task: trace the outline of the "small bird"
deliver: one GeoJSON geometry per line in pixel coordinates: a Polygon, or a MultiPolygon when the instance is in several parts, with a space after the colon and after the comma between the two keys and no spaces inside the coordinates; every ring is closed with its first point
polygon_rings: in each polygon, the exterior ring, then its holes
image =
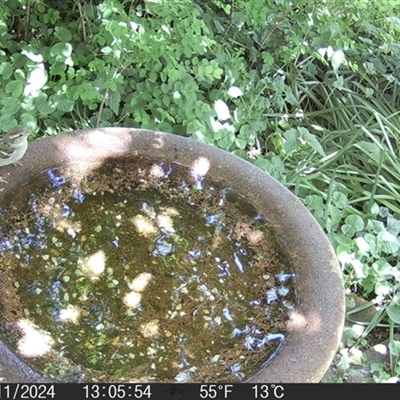
{"type": "MultiPolygon", "coordinates": [[[[28,142],[27,138],[31,133],[31,131],[27,129],[18,127],[12,129],[6,134],[0,138],[0,167],[8,165],[13,163],[17,163],[24,155],[26,151],[28,146],[28,142]]],[[[0,177],[0,182],[7,183],[4,179],[0,177]]]]}

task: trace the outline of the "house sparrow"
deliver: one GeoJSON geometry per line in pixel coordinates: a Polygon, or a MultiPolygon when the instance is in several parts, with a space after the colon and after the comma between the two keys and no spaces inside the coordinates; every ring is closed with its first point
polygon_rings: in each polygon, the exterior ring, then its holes
{"type": "MultiPolygon", "coordinates": [[[[30,130],[23,128],[17,127],[12,129],[6,134],[0,138],[0,167],[14,163],[15,163],[22,158],[26,151],[28,146],[28,141],[27,139],[31,132],[30,130]]],[[[0,177],[0,182],[7,183],[4,179],[0,177]]]]}

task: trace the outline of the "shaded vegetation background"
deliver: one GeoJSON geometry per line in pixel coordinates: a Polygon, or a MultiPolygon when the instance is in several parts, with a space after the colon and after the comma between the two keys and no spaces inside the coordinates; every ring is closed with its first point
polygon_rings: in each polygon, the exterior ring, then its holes
{"type": "MultiPolygon", "coordinates": [[[[13,0],[0,3],[0,131],[5,132],[19,124],[34,131],[33,138],[70,130],[107,126],[123,126],[160,130],[186,136],[217,146],[252,162],[283,183],[300,197],[325,230],[338,256],[348,293],[355,293],[366,301],[361,307],[375,310],[370,321],[355,321],[355,309],[348,312],[348,319],[362,326],[362,330],[348,327],[345,332],[345,347],[340,354],[340,362],[344,371],[353,364],[359,365],[371,372],[375,381],[387,381],[400,376],[400,341],[396,334],[400,325],[400,204],[400,114],[400,3],[394,0],[322,0],[318,1],[258,0],[138,0],[134,1],[36,0],[13,0]],[[364,351],[373,344],[373,335],[377,330],[388,339],[390,362],[365,364],[364,351]]],[[[339,379],[346,382],[346,371],[339,379]]]]}

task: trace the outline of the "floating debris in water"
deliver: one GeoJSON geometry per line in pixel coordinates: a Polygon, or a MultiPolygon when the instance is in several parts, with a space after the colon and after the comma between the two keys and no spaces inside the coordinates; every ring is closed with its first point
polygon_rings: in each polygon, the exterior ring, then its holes
{"type": "Polygon", "coordinates": [[[169,255],[173,253],[175,249],[174,245],[165,241],[166,236],[164,235],[156,239],[155,243],[156,247],[152,252],[152,255],[156,257],[161,256],[165,256],[169,255]]]}
{"type": "Polygon", "coordinates": [[[79,190],[77,189],[75,189],[73,193],[72,197],[78,201],[79,203],[83,203],[85,198],[84,194],[79,190]]]}
{"type": "Polygon", "coordinates": [[[210,225],[219,223],[221,219],[220,215],[210,215],[205,217],[206,224],[210,224],[210,225]]]}
{"type": "Polygon", "coordinates": [[[282,342],[285,340],[285,336],[281,333],[273,334],[269,334],[263,335],[257,328],[252,330],[253,335],[246,335],[245,338],[244,345],[247,350],[252,350],[252,351],[263,348],[271,342],[275,341],[282,342]],[[254,334],[259,335],[254,337],[254,334]]]}
{"type": "Polygon", "coordinates": [[[212,301],[216,300],[215,299],[215,296],[210,292],[205,284],[203,284],[199,286],[199,290],[202,291],[205,295],[207,300],[212,301]]]}
{"type": "Polygon", "coordinates": [[[65,218],[69,217],[71,214],[71,210],[69,206],[67,204],[63,203],[62,202],[61,208],[62,206],[61,216],[65,218]]]}
{"type": "Polygon", "coordinates": [[[191,374],[190,375],[190,371],[184,371],[175,376],[175,382],[180,383],[184,383],[189,382],[191,374]]]}
{"type": "Polygon", "coordinates": [[[54,172],[56,170],[54,169],[51,169],[47,170],[47,175],[49,178],[51,182],[53,188],[56,188],[61,186],[65,184],[66,182],[66,180],[64,176],[56,176],[54,172]]]}
{"type": "Polygon", "coordinates": [[[240,364],[234,364],[230,366],[229,369],[238,380],[241,381],[245,378],[245,373],[244,375],[241,371],[242,367],[240,364]]]}
{"type": "Polygon", "coordinates": [[[201,250],[202,249],[195,249],[190,251],[189,251],[187,255],[186,254],[185,259],[192,260],[196,260],[200,258],[202,253],[201,250]]]}
{"type": "Polygon", "coordinates": [[[227,193],[233,189],[230,188],[225,188],[220,190],[220,199],[218,204],[219,206],[223,206],[224,203],[226,199],[227,193]]]}
{"type": "Polygon", "coordinates": [[[282,272],[276,275],[277,280],[282,283],[284,283],[288,281],[289,279],[293,279],[295,276],[295,274],[291,273],[286,273],[282,271],[282,272]]]}
{"type": "Polygon", "coordinates": [[[229,321],[233,321],[233,317],[230,312],[228,308],[224,307],[222,311],[225,318],[229,321]]]}
{"type": "Polygon", "coordinates": [[[241,273],[245,273],[243,265],[237,255],[235,251],[233,254],[234,262],[237,267],[241,273]]]}
{"type": "Polygon", "coordinates": [[[274,302],[278,301],[278,296],[276,291],[274,287],[266,292],[266,296],[265,297],[267,304],[270,304],[274,302]]]}
{"type": "MultiPolygon", "coordinates": [[[[247,256],[248,254],[247,250],[243,247],[239,247],[239,249],[238,249],[240,254],[244,255],[242,256],[247,256]]],[[[237,246],[240,246],[240,243],[236,243],[237,246]]]]}
{"type": "Polygon", "coordinates": [[[2,252],[10,249],[14,247],[13,246],[10,241],[6,239],[2,239],[0,242],[0,251],[2,252]]]}
{"type": "Polygon", "coordinates": [[[223,261],[221,264],[217,264],[217,266],[220,272],[218,276],[221,277],[230,277],[231,275],[229,269],[229,264],[227,261],[223,261]]]}
{"type": "Polygon", "coordinates": [[[288,289],[290,288],[284,287],[283,286],[278,288],[278,294],[283,297],[289,294],[290,290],[288,289]]]}

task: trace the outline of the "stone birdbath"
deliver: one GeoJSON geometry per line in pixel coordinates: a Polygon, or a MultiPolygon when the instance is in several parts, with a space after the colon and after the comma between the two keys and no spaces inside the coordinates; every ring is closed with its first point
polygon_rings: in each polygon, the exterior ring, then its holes
{"type": "MultiPolygon", "coordinates": [[[[137,186],[163,189],[175,169],[182,169],[185,180],[180,180],[179,189],[194,203],[210,178],[209,192],[219,193],[220,198],[215,207],[220,207],[233,193],[250,204],[257,212],[258,233],[265,225],[274,236],[291,270],[283,275],[276,275],[282,283],[287,277],[292,277],[292,300],[288,304],[284,333],[270,333],[251,327],[251,318],[239,326],[234,326],[234,316],[239,313],[230,302],[221,306],[221,315],[213,317],[203,304],[194,305],[191,312],[192,322],[204,311],[204,329],[226,327],[238,340],[232,346],[245,346],[246,357],[251,357],[275,340],[279,342],[273,357],[249,377],[240,374],[240,364],[230,364],[230,371],[239,381],[285,383],[320,381],[334,357],[343,329],[345,305],[341,273],[333,251],[324,233],[312,215],[292,193],[270,176],[248,162],[219,149],[180,136],[153,131],[123,128],[101,128],[67,133],[41,139],[31,144],[20,165],[11,165],[1,169],[1,176],[10,183],[2,185],[0,195],[2,264],[0,268],[1,307],[3,316],[0,329],[0,376],[3,382],[57,382],[61,378],[35,363],[42,355],[38,348],[27,350],[29,329],[34,337],[42,331],[41,342],[43,348],[58,345],[58,351],[66,359],[73,356],[63,352],[64,330],[54,334],[45,333],[47,325],[58,322],[79,335],[79,327],[83,320],[93,323],[95,333],[106,332],[108,327],[114,329],[110,346],[119,347],[132,332],[122,324],[121,333],[108,323],[108,313],[98,305],[82,306],[91,299],[87,287],[81,285],[81,292],[66,294],[61,289],[70,282],[88,282],[97,289],[103,273],[113,273],[107,262],[115,254],[130,274],[129,255],[121,253],[123,239],[115,235],[109,238],[108,250],[87,258],[76,258],[75,272],[70,272],[68,261],[61,255],[64,244],[46,236],[51,228],[56,236],[65,234],[70,244],[68,252],[86,246],[91,237],[77,221],[69,222],[86,195],[107,192],[107,196],[116,195],[113,189],[117,183],[132,191],[126,176],[135,177],[137,186]],[[27,308],[21,289],[38,302],[45,294],[55,304],[27,308]],[[56,200],[65,186],[74,198],[73,204],[56,200]],[[27,280],[31,273],[29,267],[37,258],[42,272],[27,280]],[[115,172],[115,177],[102,180],[97,173],[107,169],[115,172]],[[39,280],[47,273],[54,277],[46,288],[39,280]],[[40,189],[46,187],[46,208],[40,202],[40,189]],[[23,219],[26,212],[27,208],[36,214],[36,219],[23,219]],[[98,276],[93,277],[95,261],[101,259],[98,276]],[[41,245],[48,253],[35,253],[41,245]],[[152,181],[146,181],[146,174],[152,174],[152,181]],[[92,265],[92,276],[86,273],[92,265]]],[[[165,282],[178,276],[172,268],[161,273],[156,269],[173,259],[173,249],[185,245],[168,221],[175,218],[165,210],[173,209],[179,215],[179,206],[152,209],[150,200],[141,202],[140,217],[128,216],[140,239],[144,234],[143,221],[157,222],[159,231],[153,248],[145,251],[153,257],[148,266],[150,272],[141,272],[129,282],[121,275],[110,278],[109,287],[118,289],[124,298],[119,307],[133,324],[150,309],[140,302],[147,289],[162,276],[165,282]],[[127,295],[122,288],[122,284],[131,290],[127,295]]],[[[141,335],[131,346],[139,346],[139,341],[148,343],[147,351],[160,352],[153,344],[161,340],[163,349],[174,339],[183,365],[176,366],[175,380],[164,376],[161,381],[184,381],[195,369],[183,335],[177,338],[167,322],[186,313],[181,305],[166,313],[168,321],[154,317],[151,321],[136,326],[141,335]]],[[[233,276],[246,280],[245,270],[256,270],[258,264],[268,262],[258,253],[250,262],[246,250],[239,246],[238,226],[233,217],[231,231],[219,220],[220,212],[206,216],[206,231],[218,236],[224,229],[233,248],[233,259],[225,261],[210,251],[208,257],[219,269],[218,282],[225,282],[233,276]],[[232,229],[237,241],[230,241],[232,229]]],[[[194,271],[200,289],[191,293],[183,292],[184,285],[195,285],[181,275],[180,295],[192,301],[202,297],[209,306],[220,294],[217,287],[212,290],[201,284],[201,249],[185,249],[187,255],[178,260],[194,271]]],[[[287,292],[269,287],[262,296],[251,302],[265,311],[285,298],[287,292]]],[[[254,287],[266,284],[271,277],[265,272],[253,273],[254,287]]],[[[86,381],[83,377],[76,378],[78,367],[64,381],[79,382],[86,381]]],[[[210,354],[210,363],[218,364],[226,349],[219,354],[210,354]]],[[[122,210],[111,218],[114,224],[123,224],[122,210]]],[[[135,381],[151,380],[148,369],[135,381]]],[[[92,228],[101,236],[107,229],[99,225],[92,228]]],[[[201,243],[204,238],[188,232],[188,236],[201,243]]],[[[87,346],[100,346],[90,336],[87,346]]],[[[99,210],[110,205],[104,196],[99,210]]],[[[116,199],[115,207],[124,202],[116,199]]],[[[210,371],[209,382],[215,381],[210,371]]]]}

